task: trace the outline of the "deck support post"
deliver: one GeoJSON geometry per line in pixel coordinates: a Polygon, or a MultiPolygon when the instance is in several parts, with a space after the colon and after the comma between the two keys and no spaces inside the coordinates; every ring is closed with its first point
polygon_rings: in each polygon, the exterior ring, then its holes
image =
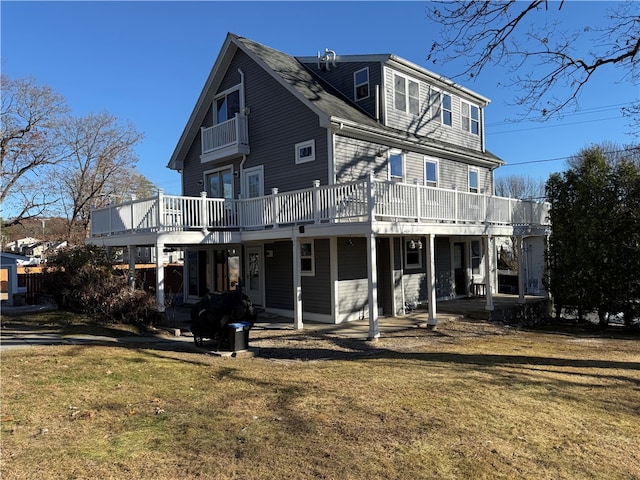
{"type": "Polygon", "coordinates": [[[129,287],[132,292],[135,290],[136,282],[136,258],[135,251],[136,247],[133,245],[127,245],[128,257],[128,268],[129,266],[128,275],[128,281],[129,287]]]}
{"type": "Polygon", "coordinates": [[[428,313],[428,323],[427,321],[428,328],[434,329],[438,323],[437,319],[436,308],[436,285],[435,262],[435,235],[431,234],[428,234],[426,240],[426,252],[427,274],[428,313]]]}
{"type": "Polygon", "coordinates": [[[164,289],[165,285],[164,276],[164,270],[163,257],[164,243],[157,242],[155,250],[156,258],[156,292],[157,306],[158,310],[161,314],[165,312],[165,300],[164,289]]]}
{"type": "Polygon", "coordinates": [[[485,310],[490,311],[494,311],[493,294],[493,283],[492,268],[493,264],[492,245],[492,239],[490,235],[482,236],[485,265],[485,287],[486,301],[485,310]]]}
{"type": "Polygon", "coordinates": [[[294,235],[292,239],[293,271],[293,283],[294,305],[294,329],[303,329],[302,306],[301,276],[300,241],[298,237],[294,235]]]}
{"type": "Polygon", "coordinates": [[[518,303],[523,304],[526,302],[525,297],[525,261],[524,236],[520,235],[516,237],[516,247],[515,249],[518,256],[518,295],[519,293],[518,303]]]}
{"type": "Polygon", "coordinates": [[[372,232],[367,235],[367,253],[368,287],[368,301],[369,331],[368,338],[371,339],[379,338],[380,335],[378,321],[378,313],[377,290],[378,285],[377,274],[377,260],[376,237],[372,232]]]}
{"type": "Polygon", "coordinates": [[[338,238],[334,236],[329,239],[329,247],[330,255],[329,254],[330,267],[331,303],[331,316],[334,324],[339,323],[340,319],[339,296],[338,265],[338,238]]]}

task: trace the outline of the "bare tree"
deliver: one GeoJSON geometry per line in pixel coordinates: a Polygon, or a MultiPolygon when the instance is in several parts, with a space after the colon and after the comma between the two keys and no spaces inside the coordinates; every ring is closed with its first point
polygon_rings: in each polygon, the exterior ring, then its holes
{"type": "Polygon", "coordinates": [[[545,184],[542,180],[527,176],[513,174],[508,176],[495,179],[495,193],[499,196],[521,199],[540,200],[544,199],[545,184]]]}
{"type": "Polygon", "coordinates": [[[23,79],[13,80],[3,75],[0,80],[2,92],[0,122],[0,167],[1,173],[0,200],[6,212],[10,212],[10,219],[3,218],[2,227],[19,224],[22,220],[41,215],[47,206],[55,202],[46,189],[39,187],[40,177],[46,175],[47,171],[65,160],[61,152],[56,129],[61,116],[67,112],[67,108],[62,97],[54,92],[51,88],[37,85],[34,79],[23,79]]]}
{"type": "Polygon", "coordinates": [[[135,187],[131,180],[142,178],[135,169],[138,158],[132,148],[142,139],[142,135],[131,125],[120,124],[111,114],[89,114],[85,117],[65,119],[60,129],[62,142],[70,160],[56,172],[57,183],[62,206],[68,222],[68,237],[72,236],[74,225],[79,224],[85,233],[88,228],[92,206],[101,206],[129,195],[135,187]]]}
{"type": "MultiPolygon", "coordinates": [[[[513,77],[507,85],[517,91],[514,103],[526,107],[526,115],[537,114],[543,119],[558,114],[571,104],[575,104],[579,95],[596,72],[607,73],[617,81],[630,80],[637,84],[640,80],[640,23],[637,3],[633,1],[611,3],[607,15],[593,20],[595,25],[585,25],[578,31],[570,32],[551,14],[562,9],[565,1],[532,0],[527,2],[495,1],[446,0],[434,2],[427,10],[428,17],[441,26],[441,30],[426,59],[436,62],[467,61],[459,76],[470,78],[477,77],[490,65],[507,67],[513,77]],[[584,50],[578,50],[578,46],[584,46],[584,50]]],[[[637,127],[639,121],[636,115],[640,110],[640,99],[622,110],[637,127]]]]}

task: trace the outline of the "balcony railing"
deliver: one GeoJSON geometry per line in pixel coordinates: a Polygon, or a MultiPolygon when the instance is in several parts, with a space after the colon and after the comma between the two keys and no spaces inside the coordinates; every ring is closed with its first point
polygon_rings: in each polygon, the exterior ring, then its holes
{"type": "Polygon", "coordinates": [[[235,117],[222,123],[205,128],[201,127],[202,145],[202,155],[222,149],[235,146],[239,148],[248,146],[248,128],[247,116],[236,114],[235,117]]]}
{"type": "Polygon", "coordinates": [[[522,225],[541,226],[548,225],[548,204],[423,186],[375,180],[370,177],[365,180],[328,186],[320,186],[317,181],[310,189],[279,193],[275,188],[272,194],[256,198],[235,200],[208,198],[203,194],[199,197],[189,197],[165,195],[161,192],[153,198],[132,201],[93,210],[91,220],[91,236],[95,237],[142,232],[237,229],[235,230],[251,230],[311,223],[370,222],[374,221],[393,222],[501,225],[522,225]]]}

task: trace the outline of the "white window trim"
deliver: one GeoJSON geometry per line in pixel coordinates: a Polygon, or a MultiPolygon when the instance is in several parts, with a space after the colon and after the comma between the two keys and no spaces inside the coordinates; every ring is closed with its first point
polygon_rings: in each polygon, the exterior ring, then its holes
{"type": "Polygon", "coordinates": [[[218,93],[214,98],[212,102],[213,121],[213,125],[218,125],[217,116],[217,103],[219,99],[227,96],[231,93],[237,90],[239,93],[239,108],[240,112],[243,112],[244,106],[244,99],[242,93],[241,84],[238,84],[224,91],[218,93]]]}
{"type": "Polygon", "coordinates": [[[469,166],[468,169],[467,179],[468,189],[469,193],[475,193],[475,194],[480,193],[480,173],[478,168],[469,166]],[[476,171],[478,184],[475,192],[473,191],[472,190],[470,179],[470,175],[472,171],[476,171]]]}
{"type": "Polygon", "coordinates": [[[424,185],[427,186],[431,186],[429,185],[428,185],[426,164],[427,162],[436,164],[435,165],[436,171],[436,183],[434,187],[439,187],[440,183],[440,177],[439,168],[440,164],[439,160],[434,158],[428,157],[424,157],[424,185]]]}
{"type": "Polygon", "coordinates": [[[300,265],[300,272],[301,276],[315,276],[315,254],[314,239],[309,241],[300,241],[302,247],[302,244],[310,244],[311,248],[311,255],[302,257],[302,248],[300,248],[300,259],[299,257],[300,265]],[[302,270],[302,258],[309,258],[311,261],[311,270],[302,270]]]}
{"type": "Polygon", "coordinates": [[[393,106],[394,110],[398,111],[403,112],[410,115],[417,116],[420,114],[420,102],[421,82],[418,80],[399,73],[394,71],[393,74],[393,80],[392,84],[393,88],[393,106]],[[405,109],[403,110],[396,108],[396,104],[395,100],[396,96],[395,81],[395,76],[404,79],[405,91],[404,93],[405,97],[405,109]],[[409,82],[417,83],[418,87],[418,112],[415,113],[410,111],[410,95],[409,82]]]}
{"type": "MultiPolygon", "coordinates": [[[[212,174],[219,173],[217,172],[228,170],[231,172],[233,179],[233,171],[234,173],[233,165],[228,165],[214,169],[207,170],[203,172],[203,187],[202,191],[206,191],[208,196],[210,193],[208,190],[209,186],[207,181],[207,177],[212,174]]],[[[233,199],[235,194],[235,181],[232,181],[231,187],[232,189],[232,194],[231,198],[233,199]]]]}
{"type": "Polygon", "coordinates": [[[452,94],[445,92],[440,92],[440,100],[441,124],[448,127],[453,127],[454,122],[453,121],[453,107],[454,97],[452,94]],[[444,122],[444,113],[445,111],[444,104],[443,100],[445,95],[449,96],[451,100],[451,103],[450,110],[446,110],[451,113],[451,125],[448,124],[444,122]]]}
{"type": "MultiPolygon", "coordinates": [[[[408,238],[404,238],[404,265],[406,269],[419,269],[423,267],[423,251],[424,245],[422,249],[415,248],[417,249],[411,250],[409,248],[409,244],[413,239],[415,242],[415,239],[408,238]],[[411,252],[417,252],[419,255],[419,262],[416,264],[410,264],[408,260],[408,253],[411,252]]],[[[422,242],[421,238],[419,241],[422,242]]]]}
{"type": "Polygon", "coordinates": [[[405,179],[406,172],[405,167],[406,169],[406,158],[405,154],[401,151],[397,150],[390,150],[388,154],[388,160],[387,158],[388,168],[388,180],[393,181],[398,181],[404,183],[405,179]],[[392,176],[391,169],[391,157],[396,155],[400,155],[401,159],[402,177],[396,177],[392,176]]]}
{"type": "Polygon", "coordinates": [[[295,144],[295,163],[300,164],[310,162],[315,160],[315,138],[314,140],[310,140],[302,142],[295,144]],[[301,149],[306,148],[311,147],[312,154],[310,156],[302,158],[300,157],[300,153],[301,149]]]}
{"type": "Polygon", "coordinates": [[[370,76],[369,67],[365,67],[353,73],[354,85],[354,101],[358,101],[366,99],[370,97],[370,76]],[[357,91],[358,87],[365,84],[368,86],[367,91],[367,95],[361,98],[357,98],[357,91]],[[356,83],[357,74],[364,71],[368,72],[367,73],[367,81],[362,83],[356,83]]]}
{"type": "Polygon", "coordinates": [[[460,126],[462,130],[473,135],[480,136],[480,108],[479,106],[463,100],[461,100],[460,117],[460,126]],[[472,107],[478,108],[478,120],[473,120],[471,115],[471,111],[472,107]],[[472,128],[472,122],[475,121],[478,123],[478,133],[473,133],[472,128]],[[468,116],[465,116],[463,112],[463,105],[467,105],[469,114],[468,116]],[[464,129],[464,118],[468,118],[468,129],[464,129]]]}

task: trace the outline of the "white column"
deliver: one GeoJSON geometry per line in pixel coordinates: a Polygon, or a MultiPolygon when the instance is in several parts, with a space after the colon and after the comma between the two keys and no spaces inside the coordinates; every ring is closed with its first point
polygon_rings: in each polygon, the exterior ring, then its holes
{"type": "Polygon", "coordinates": [[[165,310],[165,302],[164,289],[165,285],[164,278],[163,252],[164,248],[164,244],[158,242],[155,249],[156,259],[156,295],[158,307],[158,311],[162,314],[165,310]]]}
{"type": "Polygon", "coordinates": [[[485,310],[490,311],[494,311],[493,296],[493,290],[492,264],[494,256],[492,254],[492,244],[491,237],[488,235],[482,237],[483,248],[484,252],[485,274],[485,287],[486,301],[485,310]]]}
{"type": "Polygon", "coordinates": [[[330,265],[331,304],[331,316],[334,324],[338,323],[340,319],[339,302],[339,297],[338,266],[338,238],[334,236],[329,239],[330,265]]]}
{"type": "Polygon", "coordinates": [[[128,245],[127,248],[128,249],[129,261],[128,281],[131,292],[135,290],[136,280],[136,275],[135,268],[136,264],[135,257],[136,257],[135,252],[136,247],[133,245],[128,245]]]}
{"type": "Polygon", "coordinates": [[[377,264],[376,237],[372,232],[367,235],[367,253],[368,287],[368,300],[369,322],[369,339],[378,338],[380,335],[378,321],[377,288],[378,284],[377,277],[377,264]]]}
{"type": "Polygon", "coordinates": [[[519,296],[518,303],[525,303],[525,267],[524,254],[525,256],[524,247],[524,237],[520,235],[516,237],[516,247],[515,249],[518,256],[518,288],[519,296]]]}
{"type": "Polygon", "coordinates": [[[302,308],[301,274],[300,255],[300,240],[295,236],[292,240],[293,270],[293,284],[294,306],[294,329],[303,329],[302,308]]]}
{"type": "Polygon", "coordinates": [[[428,322],[427,324],[429,328],[433,328],[437,325],[436,306],[436,286],[435,263],[435,236],[432,234],[428,234],[426,244],[427,279],[428,309],[428,322]]]}

